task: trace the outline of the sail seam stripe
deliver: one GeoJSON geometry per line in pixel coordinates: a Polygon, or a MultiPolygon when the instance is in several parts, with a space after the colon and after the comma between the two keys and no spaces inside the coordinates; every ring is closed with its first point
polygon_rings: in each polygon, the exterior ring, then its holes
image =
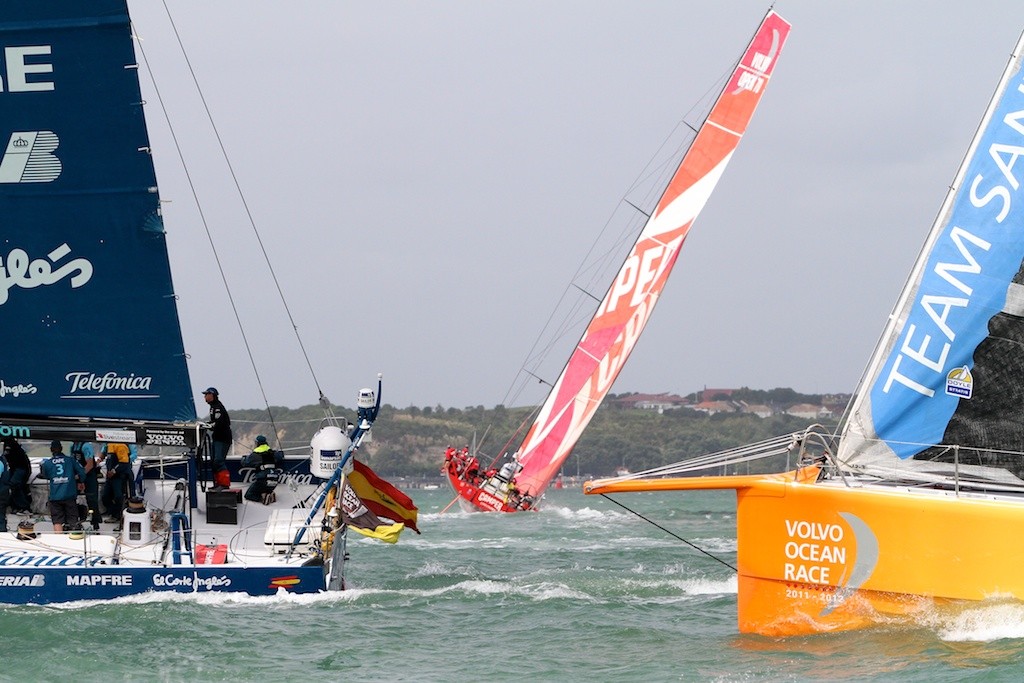
{"type": "Polygon", "coordinates": [[[738,138],[742,138],[742,133],[736,131],[726,127],[713,121],[709,119],[706,122],[707,124],[734,136],[738,138]]]}

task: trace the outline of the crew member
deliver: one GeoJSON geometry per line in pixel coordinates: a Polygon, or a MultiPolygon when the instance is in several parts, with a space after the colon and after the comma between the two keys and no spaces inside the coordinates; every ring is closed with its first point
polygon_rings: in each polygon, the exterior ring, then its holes
{"type": "Polygon", "coordinates": [[[93,445],[88,442],[73,442],[71,448],[71,454],[75,459],[85,470],[84,491],[89,514],[89,520],[94,531],[98,530],[102,517],[100,510],[99,491],[99,478],[100,468],[96,463],[93,445]]]}
{"type": "Polygon", "coordinates": [[[242,463],[243,467],[252,467],[254,471],[253,481],[244,495],[245,499],[256,502],[261,502],[266,505],[276,501],[276,495],[274,491],[279,481],[281,473],[277,466],[277,454],[268,444],[265,436],[260,435],[255,438],[255,446],[252,452],[243,459],[242,463]]]}
{"type": "Polygon", "coordinates": [[[129,499],[135,496],[134,478],[131,463],[131,453],[127,444],[121,443],[110,443],[105,446],[106,458],[104,466],[106,479],[103,488],[101,497],[109,522],[119,522],[125,505],[126,495],[129,499]]]}
{"type": "Polygon", "coordinates": [[[3,453],[11,470],[11,495],[10,504],[12,512],[16,514],[23,513],[29,513],[31,508],[31,493],[29,483],[32,471],[31,463],[26,452],[16,439],[9,437],[2,439],[3,447],[3,453]]]}
{"type": "Polygon", "coordinates": [[[8,532],[7,515],[8,505],[11,499],[12,473],[11,468],[4,454],[0,452],[0,532],[8,532]]]}
{"type": "Polygon", "coordinates": [[[212,462],[214,490],[230,488],[230,475],[226,463],[227,455],[233,440],[230,417],[220,398],[217,388],[210,386],[203,392],[204,398],[210,409],[208,421],[211,425],[212,449],[212,462]]]}
{"type": "Polygon", "coordinates": [[[55,533],[63,533],[65,526],[69,531],[80,529],[77,499],[80,486],[84,490],[84,484],[76,483],[76,478],[84,483],[85,477],[85,470],[76,460],[62,453],[62,443],[55,439],[50,445],[51,457],[43,460],[40,466],[40,477],[49,480],[49,503],[52,523],[55,533]]]}

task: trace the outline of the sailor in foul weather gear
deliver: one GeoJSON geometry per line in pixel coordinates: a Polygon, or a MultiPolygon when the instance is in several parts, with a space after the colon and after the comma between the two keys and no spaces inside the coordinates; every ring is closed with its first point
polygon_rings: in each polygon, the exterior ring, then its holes
{"type": "Polygon", "coordinates": [[[105,470],[105,480],[102,491],[101,498],[106,513],[112,522],[119,522],[127,499],[135,496],[135,485],[131,461],[131,451],[128,445],[123,443],[109,443],[103,448],[106,455],[104,466],[105,470]]]}
{"type": "Polygon", "coordinates": [[[277,465],[277,454],[268,444],[265,436],[259,434],[255,441],[255,449],[242,460],[242,467],[253,467],[254,473],[253,481],[244,495],[247,500],[269,504],[276,499],[275,489],[280,479],[281,471],[277,465]]]}

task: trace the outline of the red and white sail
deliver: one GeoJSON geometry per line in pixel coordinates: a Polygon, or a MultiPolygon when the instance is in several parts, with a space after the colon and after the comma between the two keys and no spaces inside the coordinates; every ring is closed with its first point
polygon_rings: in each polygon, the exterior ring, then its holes
{"type": "Polygon", "coordinates": [[[791,26],[772,10],[766,16],[672,178],[544,404],[518,452],[522,469],[514,479],[519,490],[536,498],[547,488],[612,386],[651,315],[690,228],[718,182],[743,135],[764,92],[791,26]]]}

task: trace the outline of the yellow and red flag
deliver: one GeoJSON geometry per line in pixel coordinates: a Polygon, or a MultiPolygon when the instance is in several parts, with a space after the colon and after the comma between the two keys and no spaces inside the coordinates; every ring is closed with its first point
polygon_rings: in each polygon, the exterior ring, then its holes
{"type": "Polygon", "coordinates": [[[363,503],[369,510],[378,516],[402,523],[419,534],[417,526],[418,510],[410,497],[385,480],[381,478],[366,465],[358,460],[354,460],[353,471],[347,475],[347,480],[363,503]]]}

